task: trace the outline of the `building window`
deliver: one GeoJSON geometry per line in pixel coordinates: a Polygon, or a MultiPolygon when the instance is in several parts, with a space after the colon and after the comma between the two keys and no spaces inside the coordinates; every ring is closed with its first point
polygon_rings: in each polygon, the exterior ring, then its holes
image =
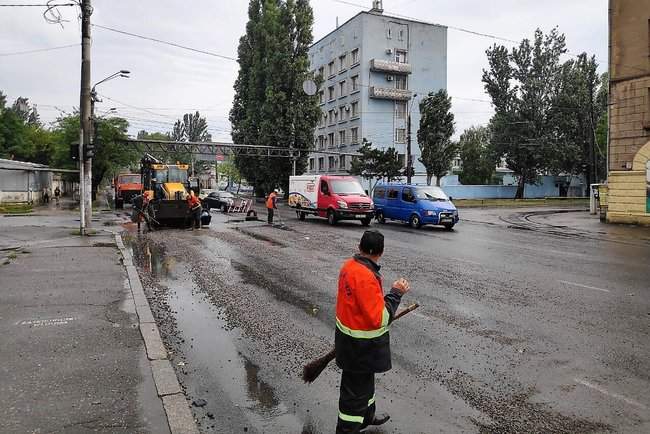
{"type": "Polygon", "coordinates": [[[341,170],[345,170],[347,169],[346,162],[346,157],[345,155],[341,155],[340,157],[339,155],[339,167],[341,170]]]}
{"type": "Polygon", "coordinates": [[[310,158],[309,161],[309,171],[314,171],[314,158],[310,158]]]}
{"type": "Polygon", "coordinates": [[[335,145],[335,137],[333,132],[328,134],[328,140],[329,148],[333,148],[335,145]]]}
{"type": "Polygon", "coordinates": [[[321,150],[325,148],[325,141],[326,139],[324,135],[319,135],[318,138],[318,149],[322,149],[321,150]]]}
{"type": "Polygon", "coordinates": [[[329,120],[329,125],[333,125],[334,121],[334,110],[332,109],[333,110],[329,110],[328,114],[329,120]]]}
{"type": "Polygon", "coordinates": [[[326,126],[328,114],[325,112],[323,112],[323,115],[321,121],[321,126],[326,126]]]}
{"type": "Polygon", "coordinates": [[[340,119],[339,121],[342,122],[346,121],[349,116],[349,110],[346,110],[346,105],[345,107],[344,105],[339,107],[340,119]],[[346,116],[346,112],[347,114],[347,119],[346,116]]]}
{"type": "Polygon", "coordinates": [[[339,97],[342,97],[346,95],[346,87],[345,89],[346,81],[344,80],[340,82],[339,83],[339,97]]]}
{"type": "Polygon", "coordinates": [[[347,67],[347,54],[342,54],[344,55],[339,56],[339,71],[342,71],[346,69],[347,67]]]}
{"type": "Polygon", "coordinates": [[[392,37],[392,30],[389,26],[387,29],[386,36],[387,34],[387,39],[391,39],[392,37]]]}
{"type": "Polygon", "coordinates": [[[397,128],[395,131],[395,142],[398,143],[405,143],[406,134],[406,130],[403,128],[397,128]]]}
{"type": "Polygon", "coordinates": [[[339,145],[344,146],[346,143],[346,130],[343,130],[339,131],[339,145]]]}
{"type": "Polygon", "coordinates": [[[405,167],[405,154],[398,154],[398,163],[400,166],[401,167],[405,167]]]}
{"type": "Polygon", "coordinates": [[[400,29],[399,32],[398,40],[403,41],[404,39],[404,30],[402,29],[400,29]]]}
{"type": "Polygon", "coordinates": [[[404,50],[395,50],[395,61],[399,63],[407,63],[407,52],[404,50]]]}
{"type": "Polygon", "coordinates": [[[351,144],[357,144],[359,143],[358,136],[358,128],[355,127],[350,130],[351,134],[350,140],[351,144]]]}
{"type": "Polygon", "coordinates": [[[320,104],[324,104],[325,103],[324,92],[322,89],[319,93],[319,102],[320,104]]]}
{"type": "Polygon", "coordinates": [[[351,51],[351,64],[354,65],[359,63],[360,62],[359,55],[359,50],[358,48],[351,51]]]}
{"type": "Polygon", "coordinates": [[[336,72],[335,67],[335,63],[334,61],[330,61],[328,65],[328,70],[329,76],[331,76],[335,75],[336,72]]]}
{"type": "Polygon", "coordinates": [[[356,75],[350,78],[351,84],[351,92],[355,92],[359,90],[359,75],[356,75]]]}
{"type": "Polygon", "coordinates": [[[329,86],[328,89],[328,101],[334,100],[335,98],[335,87],[333,86],[329,86]]]}
{"type": "Polygon", "coordinates": [[[323,171],[324,169],[324,157],[319,157],[318,160],[318,169],[319,171],[323,171]]]}
{"type": "Polygon", "coordinates": [[[328,159],[328,168],[330,171],[334,169],[336,169],[336,161],[334,156],[329,156],[328,159]]]}
{"type": "Polygon", "coordinates": [[[323,78],[324,76],[324,68],[322,65],[318,70],[318,72],[319,76],[323,78]]]}
{"type": "Polygon", "coordinates": [[[354,118],[359,117],[359,103],[360,102],[356,101],[351,104],[351,118],[354,118]]]}
{"type": "Polygon", "coordinates": [[[406,119],[407,102],[403,101],[397,101],[395,104],[395,114],[397,119],[406,119]]]}
{"type": "Polygon", "coordinates": [[[406,90],[408,89],[408,85],[407,76],[403,75],[398,75],[396,76],[395,77],[395,88],[397,89],[406,90]]]}

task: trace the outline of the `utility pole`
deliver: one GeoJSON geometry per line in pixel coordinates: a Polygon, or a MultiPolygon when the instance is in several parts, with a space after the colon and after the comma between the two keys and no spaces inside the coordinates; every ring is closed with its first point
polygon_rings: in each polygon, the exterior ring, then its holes
{"type": "Polygon", "coordinates": [[[80,116],[81,129],[80,138],[80,153],[79,157],[80,165],[80,210],[82,213],[82,236],[90,228],[92,215],[92,158],[85,159],[84,149],[91,143],[92,116],[91,111],[91,49],[90,18],[93,10],[91,4],[91,0],[81,0],[82,59],[81,68],[80,116]]]}
{"type": "Polygon", "coordinates": [[[407,173],[407,184],[411,184],[412,177],[411,176],[412,169],[411,152],[411,114],[409,109],[407,117],[407,161],[406,169],[407,173]]]}

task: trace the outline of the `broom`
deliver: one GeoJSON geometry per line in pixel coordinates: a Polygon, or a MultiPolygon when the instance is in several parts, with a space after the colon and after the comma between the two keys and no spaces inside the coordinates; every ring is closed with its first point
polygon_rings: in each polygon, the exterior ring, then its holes
{"type": "MultiPolygon", "coordinates": [[[[335,349],[332,349],[331,351],[317,359],[316,359],[304,366],[303,371],[302,378],[304,382],[309,383],[313,382],[327,366],[331,361],[335,359],[335,349]]],[[[414,303],[399,312],[394,316],[393,321],[394,321],[419,307],[419,303],[414,303]]]]}

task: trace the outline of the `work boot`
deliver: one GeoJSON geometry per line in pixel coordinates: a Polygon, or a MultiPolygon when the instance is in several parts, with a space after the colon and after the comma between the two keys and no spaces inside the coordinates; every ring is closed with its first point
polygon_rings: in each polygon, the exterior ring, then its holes
{"type": "Polygon", "coordinates": [[[386,414],[387,413],[381,413],[383,414],[376,415],[373,419],[373,420],[367,423],[364,422],[364,423],[360,429],[361,430],[363,430],[369,426],[376,426],[381,425],[385,423],[390,420],[390,415],[386,414]]]}

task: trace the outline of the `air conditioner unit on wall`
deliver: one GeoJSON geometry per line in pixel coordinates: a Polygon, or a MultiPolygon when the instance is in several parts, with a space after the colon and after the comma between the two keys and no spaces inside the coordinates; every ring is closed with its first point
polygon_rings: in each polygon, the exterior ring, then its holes
{"type": "Polygon", "coordinates": [[[394,80],[394,76],[389,74],[387,75],[386,76],[386,80],[388,81],[392,81],[394,80]]]}
{"type": "Polygon", "coordinates": [[[391,48],[387,48],[386,50],[386,54],[392,55],[393,53],[393,49],[391,48]]]}

